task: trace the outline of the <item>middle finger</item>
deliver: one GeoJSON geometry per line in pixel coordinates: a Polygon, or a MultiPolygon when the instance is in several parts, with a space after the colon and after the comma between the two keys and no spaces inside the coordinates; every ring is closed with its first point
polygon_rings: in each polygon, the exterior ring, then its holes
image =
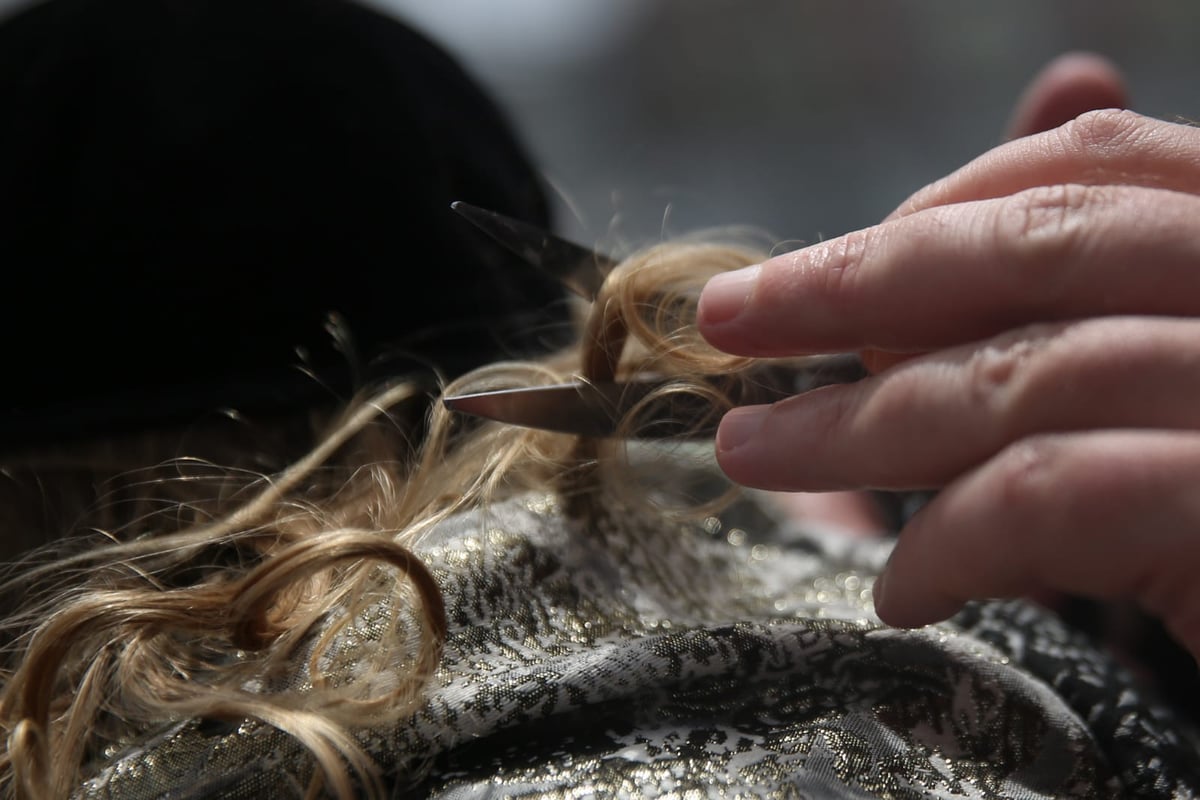
{"type": "Polygon", "coordinates": [[[987,341],[918,357],[856,384],[826,387],[767,406],[739,408],[728,413],[717,436],[717,456],[722,469],[736,482],[760,488],[793,491],[823,491],[852,488],[913,489],[940,487],[1020,439],[1045,433],[1111,428],[1200,429],[1200,408],[1193,400],[1200,392],[1200,320],[1170,318],[1114,317],[1025,328],[987,341]]]}

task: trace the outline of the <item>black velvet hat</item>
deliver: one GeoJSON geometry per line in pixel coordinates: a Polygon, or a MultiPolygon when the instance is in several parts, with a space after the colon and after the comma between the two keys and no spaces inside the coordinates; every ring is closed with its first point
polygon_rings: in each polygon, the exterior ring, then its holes
{"type": "Polygon", "coordinates": [[[546,226],[550,223],[542,185],[504,115],[449,55],[398,21],[342,0],[48,0],[0,24],[0,264],[3,268],[0,445],[181,421],[222,408],[249,410],[296,407],[336,397],[377,376],[427,363],[450,375],[494,358],[529,354],[560,338],[567,317],[561,291],[484,239],[448,208],[459,199],[546,226]],[[354,346],[339,348],[327,325],[331,315],[344,321],[354,346]]]}

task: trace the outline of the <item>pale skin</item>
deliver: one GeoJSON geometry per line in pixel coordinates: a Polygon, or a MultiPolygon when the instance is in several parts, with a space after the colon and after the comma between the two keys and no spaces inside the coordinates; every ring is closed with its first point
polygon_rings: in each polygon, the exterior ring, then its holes
{"type": "MultiPolygon", "coordinates": [[[[1118,71],[1098,58],[1074,54],[1052,63],[1029,87],[1014,113],[1010,140],[912,196],[881,223],[712,280],[700,298],[699,319],[703,336],[723,351],[757,357],[862,350],[875,375],[857,385],[825,388],[769,406],[734,409],[724,418],[716,443],[719,462],[731,479],[748,486],[789,492],[937,488],[938,494],[904,529],[875,592],[877,612],[889,624],[910,628],[944,619],[971,599],[1065,593],[1132,600],[1159,617],[1193,656],[1200,656],[1200,261],[1200,129],[1121,111],[1126,97],[1118,71]]],[[[852,526],[870,524],[866,506],[839,492],[836,512],[852,526]]]]}

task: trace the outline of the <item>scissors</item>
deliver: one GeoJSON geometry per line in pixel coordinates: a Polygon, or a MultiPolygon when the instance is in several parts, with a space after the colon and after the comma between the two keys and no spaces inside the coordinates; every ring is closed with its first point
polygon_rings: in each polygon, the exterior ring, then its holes
{"type": "MultiPolygon", "coordinates": [[[[507,388],[442,397],[443,405],[450,410],[503,423],[589,437],[668,438],[705,438],[713,436],[725,408],[731,405],[767,404],[826,385],[856,382],[868,374],[860,359],[851,353],[761,361],[739,373],[702,376],[701,381],[711,392],[679,391],[679,380],[669,376],[641,375],[622,381],[599,382],[579,380],[547,386],[507,388]]],[[[617,263],[615,259],[560,238],[540,228],[460,201],[452,204],[452,209],[534,268],[544,272],[581,297],[593,300],[608,271],[617,263]]]]}
{"type": "Polygon", "coordinates": [[[590,302],[594,300],[607,274],[617,263],[616,259],[558,237],[536,226],[460,201],[455,201],[450,208],[527,263],[557,281],[570,291],[590,302]]]}

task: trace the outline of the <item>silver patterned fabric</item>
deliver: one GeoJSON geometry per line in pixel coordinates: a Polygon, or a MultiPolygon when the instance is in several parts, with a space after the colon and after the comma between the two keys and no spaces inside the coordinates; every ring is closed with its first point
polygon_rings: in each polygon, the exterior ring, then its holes
{"type": "MultiPolygon", "coordinates": [[[[529,495],[450,519],[433,529],[417,548],[445,592],[450,628],[442,665],[419,712],[393,727],[357,731],[357,739],[376,759],[394,796],[421,798],[519,797],[822,798],[1189,798],[1200,792],[1200,761],[1191,729],[1146,694],[1124,670],[1050,615],[1020,602],[975,603],[950,622],[914,631],[888,629],[873,614],[870,589],[889,549],[885,542],[847,539],[788,526],[748,498],[718,518],[690,522],[611,501],[587,527],[568,519],[553,496],[529,495]]],[[[302,745],[264,724],[187,720],[149,734],[97,766],[79,796],[90,798],[302,797],[315,766],[302,745]]],[[[353,637],[371,642],[371,621],[366,614],[353,637]]]]}

